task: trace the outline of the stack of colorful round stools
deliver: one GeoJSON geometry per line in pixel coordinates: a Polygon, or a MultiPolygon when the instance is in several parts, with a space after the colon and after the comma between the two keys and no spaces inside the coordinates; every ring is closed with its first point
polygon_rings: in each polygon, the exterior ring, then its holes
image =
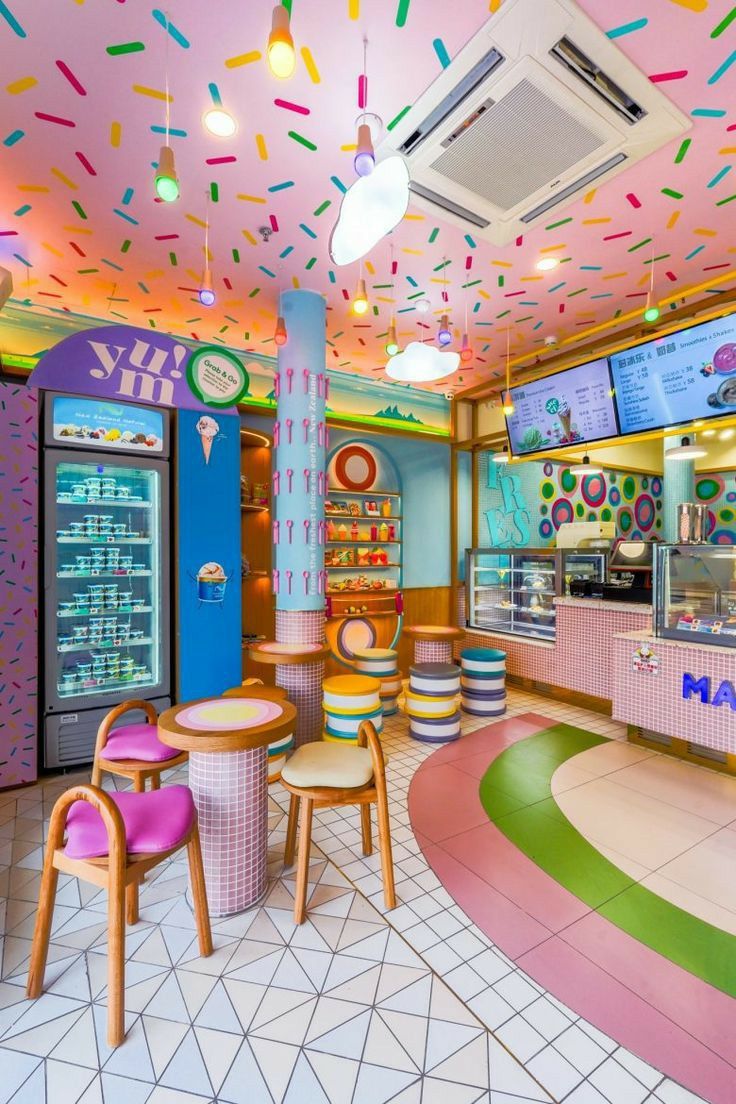
{"type": "Polygon", "coordinates": [[[325,719],[324,740],[338,742],[357,742],[358,730],[363,721],[371,721],[379,734],[383,729],[383,714],[380,696],[381,682],[377,679],[362,674],[333,676],[323,680],[323,704],[325,719]]]}
{"type": "Polygon", "coordinates": [[[463,711],[476,716],[499,716],[506,712],[505,672],[506,653],[500,650],[485,648],[464,648],[461,653],[461,703],[463,711]]]}
{"type": "Polygon", "coordinates": [[[401,689],[401,679],[398,667],[398,654],[395,650],[387,648],[366,648],[353,651],[356,672],[378,679],[381,683],[380,696],[384,716],[394,715],[398,710],[398,699],[401,689]]]}
{"type": "Polygon", "coordinates": [[[434,743],[443,743],[459,738],[461,716],[458,710],[460,687],[460,669],[456,664],[427,662],[414,664],[410,669],[410,684],[405,696],[405,710],[409,718],[411,736],[420,741],[434,743]]]}

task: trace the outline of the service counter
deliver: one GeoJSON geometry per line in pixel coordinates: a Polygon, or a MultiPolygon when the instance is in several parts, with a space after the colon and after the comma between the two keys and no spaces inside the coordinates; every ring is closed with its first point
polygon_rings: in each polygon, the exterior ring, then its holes
{"type": "MultiPolygon", "coordinates": [[[[615,675],[612,659],[614,637],[621,634],[651,634],[653,608],[649,605],[580,598],[558,597],[553,600],[556,608],[556,638],[551,641],[504,633],[473,629],[466,629],[466,646],[499,648],[507,654],[507,675],[514,681],[552,692],[563,691],[562,698],[574,695],[593,700],[584,702],[607,712],[614,693],[615,675]]],[[[464,624],[464,614],[461,610],[460,624],[464,624]]]]}
{"type": "Polygon", "coordinates": [[[630,738],[659,746],[676,754],[706,760],[712,765],[721,764],[733,772],[736,768],[736,650],[727,646],[670,640],[639,631],[614,635],[611,667],[614,673],[612,697],[614,718],[628,724],[630,738]]]}

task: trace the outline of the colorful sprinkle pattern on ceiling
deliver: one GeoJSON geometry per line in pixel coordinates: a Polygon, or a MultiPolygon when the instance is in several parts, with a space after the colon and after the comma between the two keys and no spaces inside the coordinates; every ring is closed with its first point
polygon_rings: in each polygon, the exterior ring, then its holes
{"type": "MultiPolygon", "coordinates": [[[[462,389],[501,371],[509,328],[514,357],[531,354],[553,333],[561,341],[644,307],[653,255],[657,297],[665,310],[691,288],[693,298],[717,297],[732,286],[736,198],[736,9],[729,0],[582,0],[582,8],[690,119],[689,135],[581,198],[507,247],[498,248],[412,207],[393,235],[393,271],[388,241],[381,242],[364,264],[371,308],[360,318],[349,309],[359,267],[334,268],[327,245],[343,192],[354,179],[352,161],[363,64],[363,36],[368,36],[369,107],[390,128],[496,10],[502,0],[330,0],[289,0],[298,66],[290,82],[272,78],[263,58],[272,15],[269,0],[178,1],[169,15],[141,0],[0,0],[0,262],[13,270],[16,301],[35,311],[70,311],[106,321],[121,321],[262,353],[272,353],[279,289],[303,286],[323,291],[328,301],[328,364],[332,369],[383,379],[385,333],[394,309],[401,343],[435,335],[435,317],[417,313],[415,303],[426,296],[435,315],[442,313],[444,279],[458,343],[467,309],[474,358],[457,373],[448,389],[462,389]],[[152,173],[164,136],[167,62],[171,135],[182,192],[176,204],[156,201],[152,173]],[[238,130],[232,138],[214,138],[203,129],[202,113],[220,103],[238,119],[238,130]],[[206,220],[217,304],[208,311],[198,303],[206,220]],[[561,261],[553,272],[540,273],[534,265],[546,255],[561,261]]],[[[447,391],[448,380],[429,386],[447,391]]]]}

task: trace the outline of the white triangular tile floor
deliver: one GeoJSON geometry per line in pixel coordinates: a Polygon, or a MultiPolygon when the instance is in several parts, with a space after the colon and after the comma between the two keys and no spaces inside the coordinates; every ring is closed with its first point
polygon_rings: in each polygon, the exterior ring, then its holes
{"type": "MultiPolygon", "coordinates": [[[[200,959],[193,916],[186,900],[186,863],[179,857],[153,870],[141,889],[140,922],[126,933],[126,1041],[114,1052],[106,1044],[106,898],[100,890],[61,875],[44,994],[36,1003],[25,1000],[24,988],[42,859],[41,834],[58,793],[85,775],[47,781],[17,795],[0,793],[0,921],[5,916],[0,977],[0,1104],[389,1104],[549,1104],[553,1098],[488,1030],[474,1009],[508,1007],[507,1020],[519,1014],[493,987],[516,971],[451,901],[427,866],[409,825],[405,799],[414,771],[432,750],[409,739],[403,717],[387,718],[383,739],[389,754],[388,772],[399,909],[384,912],[378,855],[362,856],[359,815],[351,809],[316,811],[307,923],[295,928],[292,916],[295,870],[282,871],[287,797],[277,784],[269,794],[269,891],[262,905],[247,913],[213,921],[214,954],[200,959]],[[472,1008],[452,990],[453,979],[473,987],[472,1008]],[[451,971],[470,958],[475,977],[451,971]]],[[[697,1101],[643,1064],[626,1066],[625,1055],[610,1039],[605,1047],[591,1026],[554,1004],[559,1020],[594,1044],[603,1056],[593,1082],[585,1081],[570,1098],[570,1104],[605,1099],[605,1063],[618,1055],[652,1102],[697,1101]]],[[[509,713],[545,712],[545,703],[529,694],[509,691],[509,713]]],[[[571,708],[569,719],[596,731],[609,720],[571,708]]],[[[543,1001],[553,1002],[535,985],[534,1009],[543,1001]]],[[[164,781],[186,781],[186,767],[164,781]]],[[[484,726],[464,719],[466,732],[484,726]]]]}

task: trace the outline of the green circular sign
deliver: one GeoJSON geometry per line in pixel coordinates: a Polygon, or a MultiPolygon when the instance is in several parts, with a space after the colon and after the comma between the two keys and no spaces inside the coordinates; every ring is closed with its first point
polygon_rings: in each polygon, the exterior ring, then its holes
{"type": "Polygon", "coordinates": [[[550,414],[555,414],[559,411],[560,407],[559,401],[556,397],[552,397],[546,401],[545,406],[546,411],[550,414]]]}
{"type": "Polygon", "coordinates": [[[223,408],[234,406],[248,393],[249,383],[249,376],[243,364],[232,352],[215,347],[205,347],[193,353],[187,365],[187,381],[192,392],[201,401],[210,407],[223,408]]]}

